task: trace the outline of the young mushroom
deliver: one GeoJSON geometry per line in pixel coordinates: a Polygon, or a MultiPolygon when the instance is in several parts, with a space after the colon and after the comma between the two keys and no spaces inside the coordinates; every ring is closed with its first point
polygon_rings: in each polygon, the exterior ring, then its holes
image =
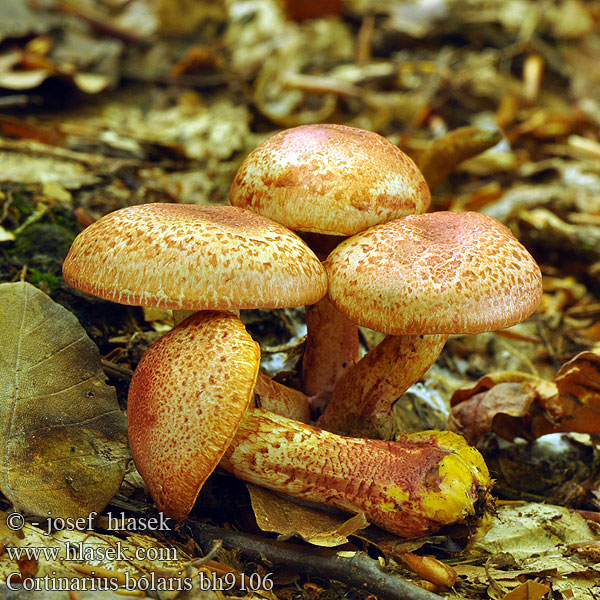
{"type": "Polygon", "coordinates": [[[541,272],[533,258],[505,226],[492,218],[478,213],[438,212],[411,216],[374,227],[343,242],[330,255],[325,263],[329,280],[329,298],[339,311],[361,325],[389,334],[378,346],[364,357],[338,381],[329,404],[318,422],[319,426],[339,433],[378,436],[382,425],[389,421],[390,410],[396,399],[426,371],[437,358],[449,334],[486,332],[504,328],[517,324],[532,314],[540,302],[542,294],[541,272]]]}
{"type": "MultiPolygon", "coordinates": [[[[119,303],[190,311],[207,310],[233,310],[249,308],[282,308],[317,302],[326,292],[326,277],[322,264],[299,237],[278,223],[245,210],[229,206],[215,207],[156,203],[125,208],[108,214],[82,231],[74,242],[63,265],[63,277],[71,285],[85,292],[119,303]]],[[[310,419],[306,397],[260,375],[257,389],[263,406],[305,421],[310,419]]]]}
{"type": "Polygon", "coordinates": [[[231,313],[207,311],[194,314],[153,344],[144,355],[135,372],[129,389],[128,412],[130,443],[135,462],[159,508],[169,516],[181,520],[188,515],[205,480],[218,465],[244,480],[301,498],[330,505],[354,513],[364,511],[368,520],[400,536],[413,537],[433,532],[447,524],[474,520],[486,509],[490,479],[482,456],[459,436],[449,432],[428,432],[406,435],[396,442],[341,437],[262,409],[249,408],[259,367],[260,351],[238,318],[231,313]]]}
{"type": "MultiPolygon", "coordinates": [[[[230,203],[269,217],[295,231],[303,232],[304,238],[317,255],[324,259],[332,248],[346,236],[353,235],[371,226],[410,214],[424,212],[430,204],[430,193],[423,176],[410,158],[385,138],[373,132],[337,124],[313,124],[285,130],[269,138],[247,157],[238,170],[230,191],[230,203]]],[[[303,391],[310,396],[316,409],[325,404],[336,382],[342,374],[358,360],[358,330],[357,325],[338,312],[325,298],[306,310],[307,339],[303,365],[303,391]]]]}

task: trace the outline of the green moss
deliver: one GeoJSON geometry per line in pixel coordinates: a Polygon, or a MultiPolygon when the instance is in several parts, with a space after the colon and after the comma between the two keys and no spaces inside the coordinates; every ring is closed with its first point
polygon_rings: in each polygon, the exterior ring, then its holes
{"type": "Polygon", "coordinates": [[[19,223],[23,222],[34,213],[36,209],[36,205],[32,198],[31,192],[13,192],[11,207],[12,211],[16,213],[16,216],[19,223]]]}
{"type": "Polygon", "coordinates": [[[32,267],[28,272],[28,278],[31,283],[45,292],[51,294],[55,292],[62,283],[62,279],[60,276],[46,273],[32,267]]]}
{"type": "Polygon", "coordinates": [[[24,262],[45,255],[62,263],[75,237],[74,233],[68,229],[55,223],[47,223],[42,222],[32,224],[26,228],[17,236],[14,247],[10,253],[21,258],[24,262]]]}
{"type": "Polygon", "coordinates": [[[54,292],[62,283],[62,264],[73,241],[80,229],[70,207],[55,203],[45,204],[39,202],[31,191],[11,190],[12,195],[9,210],[9,214],[5,222],[8,230],[14,233],[16,241],[3,243],[0,254],[0,279],[12,281],[25,267],[28,281],[48,293],[54,292]]]}
{"type": "Polygon", "coordinates": [[[26,266],[27,278],[31,283],[46,293],[51,294],[62,284],[62,264],[67,254],[75,234],[66,228],[54,223],[34,223],[23,230],[17,237],[11,248],[6,248],[6,255],[13,269],[20,270],[26,266]]]}

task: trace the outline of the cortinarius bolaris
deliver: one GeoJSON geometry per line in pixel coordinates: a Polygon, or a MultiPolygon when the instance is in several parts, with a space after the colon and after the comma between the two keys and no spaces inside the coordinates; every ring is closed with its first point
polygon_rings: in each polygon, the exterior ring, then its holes
{"type": "MultiPolygon", "coordinates": [[[[176,309],[184,311],[290,307],[317,302],[326,292],[326,276],[322,265],[314,254],[298,236],[274,221],[236,207],[224,206],[213,207],[156,203],[125,208],[111,213],[86,228],[75,240],[63,265],[64,278],[71,285],[83,291],[106,299],[125,304],[176,309]]],[[[261,375],[256,390],[264,407],[306,421],[310,419],[306,397],[261,375]]]]}
{"type": "MultiPolygon", "coordinates": [[[[238,170],[230,191],[230,203],[269,217],[295,231],[304,232],[304,239],[322,260],[346,236],[355,234],[371,226],[407,215],[424,212],[430,204],[430,193],[422,174],[411,159],[387,139],[373,132],[338,124],[312,124],[285,130],[267,139],[246,158],[238,170]]],[[[357,325],[340,314],[325,298],[306,309],[307,339],[303,363],[303,391],[312,398],[316,410],[325,405],[337,381],[358,359],[359,354],[357,325]]]]}
{"type": "Polygon", "coordinates": [[[194,314],[153,344],[144,355],[135,372],[129,389],[128,416],[131,449],[137,466],[160,509],[176,519],[183,519],[188,515],[205,480],[218,464],[238,477],[283,493],[334,506],[354,513],[363,511],[369,521],[399,535],[413,537],[433,532],[444,525],[474,519],[485,509],[491,482],[483,458],[459,436],[450,432],[428,432],[405,435],[396,442],[341,437],[262,409],[249,408],[259,364],[260,350],[237,317],[231,313],[207,311],[194,314]]]}
{"type": "Polygon", "coordinates": [[[534,259],[505,226],[494,219],[479,213],[439,212],[409,216],[371,228],[342,242],[330,255],[325,263],[329,279],[329,299],[340,312],[361,325],[389,334],[385,340],[343,375],[335,387],[329,404],[318,422],[319,426],[338,432],[375,435],[378,420],[385,419],[394,401],[428,369],[438,356],[449,334],[492,331],[517,324],[532,314],[540,302],[542,293],[541,272],[534,259]]]}

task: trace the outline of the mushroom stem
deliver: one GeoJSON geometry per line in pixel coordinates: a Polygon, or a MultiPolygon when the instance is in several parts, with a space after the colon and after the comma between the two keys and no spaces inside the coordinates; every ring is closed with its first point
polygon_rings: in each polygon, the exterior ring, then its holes
{"type": "Polygon", "coordinates": [[[309,423],[311,419],[309,404],[309,398],[300,391],[290,388],[271,379],[261,372],[259,372],[254,393],[259,398],[260,407],[283,416],[305,423],[309,423]]]}
{"type": "Polygon", "coordinates": [[[310,404],[313,412],[321,412],[328,402],[336,383],[347,369],[353,366],[358,360],[359,354],[358,327],[331,304],[327,297],[314,304],[306,307],[306,314],[307,336],[302,368],[303,389],[306,395],[310,397],[310,404]]]}
{"type": "Polygon", "coordinates": [[[388,336],[342,376],[334,388],[329,404],[317,422],[318,426],[337,433],[369,437],[385,437],[382,433],[382,427],[388,419],[393,404],[409,387],[419,380],[439,356],[448,337],[445,333],[434,335],[416,335],[388,336]]]}
{"type": "MultiPolygon", "coordinates": [[[[305,350],[302,362],[302,374],[303,390],[308,397],[311,410],[314,416],[320,415],[328,403],[332,392],[337,382],[344,372],[359,360],[359,347],[358,326],[339,311],[326,296],[314,304],[305,306],[307,333],[305,350]]],[[[312,232],[301,232],[301,237],[320,260],[325,261],[328,255],[345,237],[335,235],[329,235],[312,232]]]]}
{"type": "Polygon", "coordinates": [[[355,513],[363,511],[370,522],[400,536],[415,537],[431,533],[450,523],[463,522],[478,515],[485,507],[488,489],[491,483],[483,457],[460,436],[447,432],[427,432],[405,435],[395,442],[342,437],[263,410],[250,408],[245,413],[238,429],[219,465],[241,479],[290,495],[326,504],[355,513]]]}

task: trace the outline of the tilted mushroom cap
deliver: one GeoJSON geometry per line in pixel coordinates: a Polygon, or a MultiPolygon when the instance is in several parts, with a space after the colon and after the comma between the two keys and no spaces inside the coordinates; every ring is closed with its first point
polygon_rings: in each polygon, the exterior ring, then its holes
{"type": "Polygon", "coordinates": [[[532,257],[506,227],[491,217],[477,213],[436,212],[428,214],[413,215],[374,227],[343,242],[330,254],[326,262],[329,279],[329,296],[332,303],[349,318],[364,326],[393,335],[471,333],[496,330],[516,324],[532,314],[540,302],[542,289],[540,269],[532,257]]]}
{"type": "Polygon", "coordinates": [[[243,207],[271,218],[294,230],[334,235],[351,235],[374,225],[410,214],[424,212],[430,204],[430,192],[422,175],[411,159],[385,138],[375,133],[342,125],[328,124],[314,124],[289,129],[274,135],[249,154],[238,170],[230,191],[231,205],[243,207]]]}
{"type": "Polygon", "coordinates": [[[154,343],[142,358],[131,380],[128,399],[128,424],[130,445],[136,465],[159,508],[169,516],[181,520],[189,513],[204,482],[215,468],[229,445],[252,398],[260,361],[260,349],[247,332],[242,322],[231,313],[204,311],[195,314],[154,343]]]}
{"type": "Polygon", "coordinates": [[[325,295],[327,286],[326,274],[318,259],[300,238],[284,227],[268,219],[236,207],[226,206],[213,207],[157,203],[129,207],[110,213],[85,229],[75,240],[63,265],[63,276],[70,285],[83,291],[118,303],[185,310],[264,308],[292,307],[316,302],[325,295]]]}

